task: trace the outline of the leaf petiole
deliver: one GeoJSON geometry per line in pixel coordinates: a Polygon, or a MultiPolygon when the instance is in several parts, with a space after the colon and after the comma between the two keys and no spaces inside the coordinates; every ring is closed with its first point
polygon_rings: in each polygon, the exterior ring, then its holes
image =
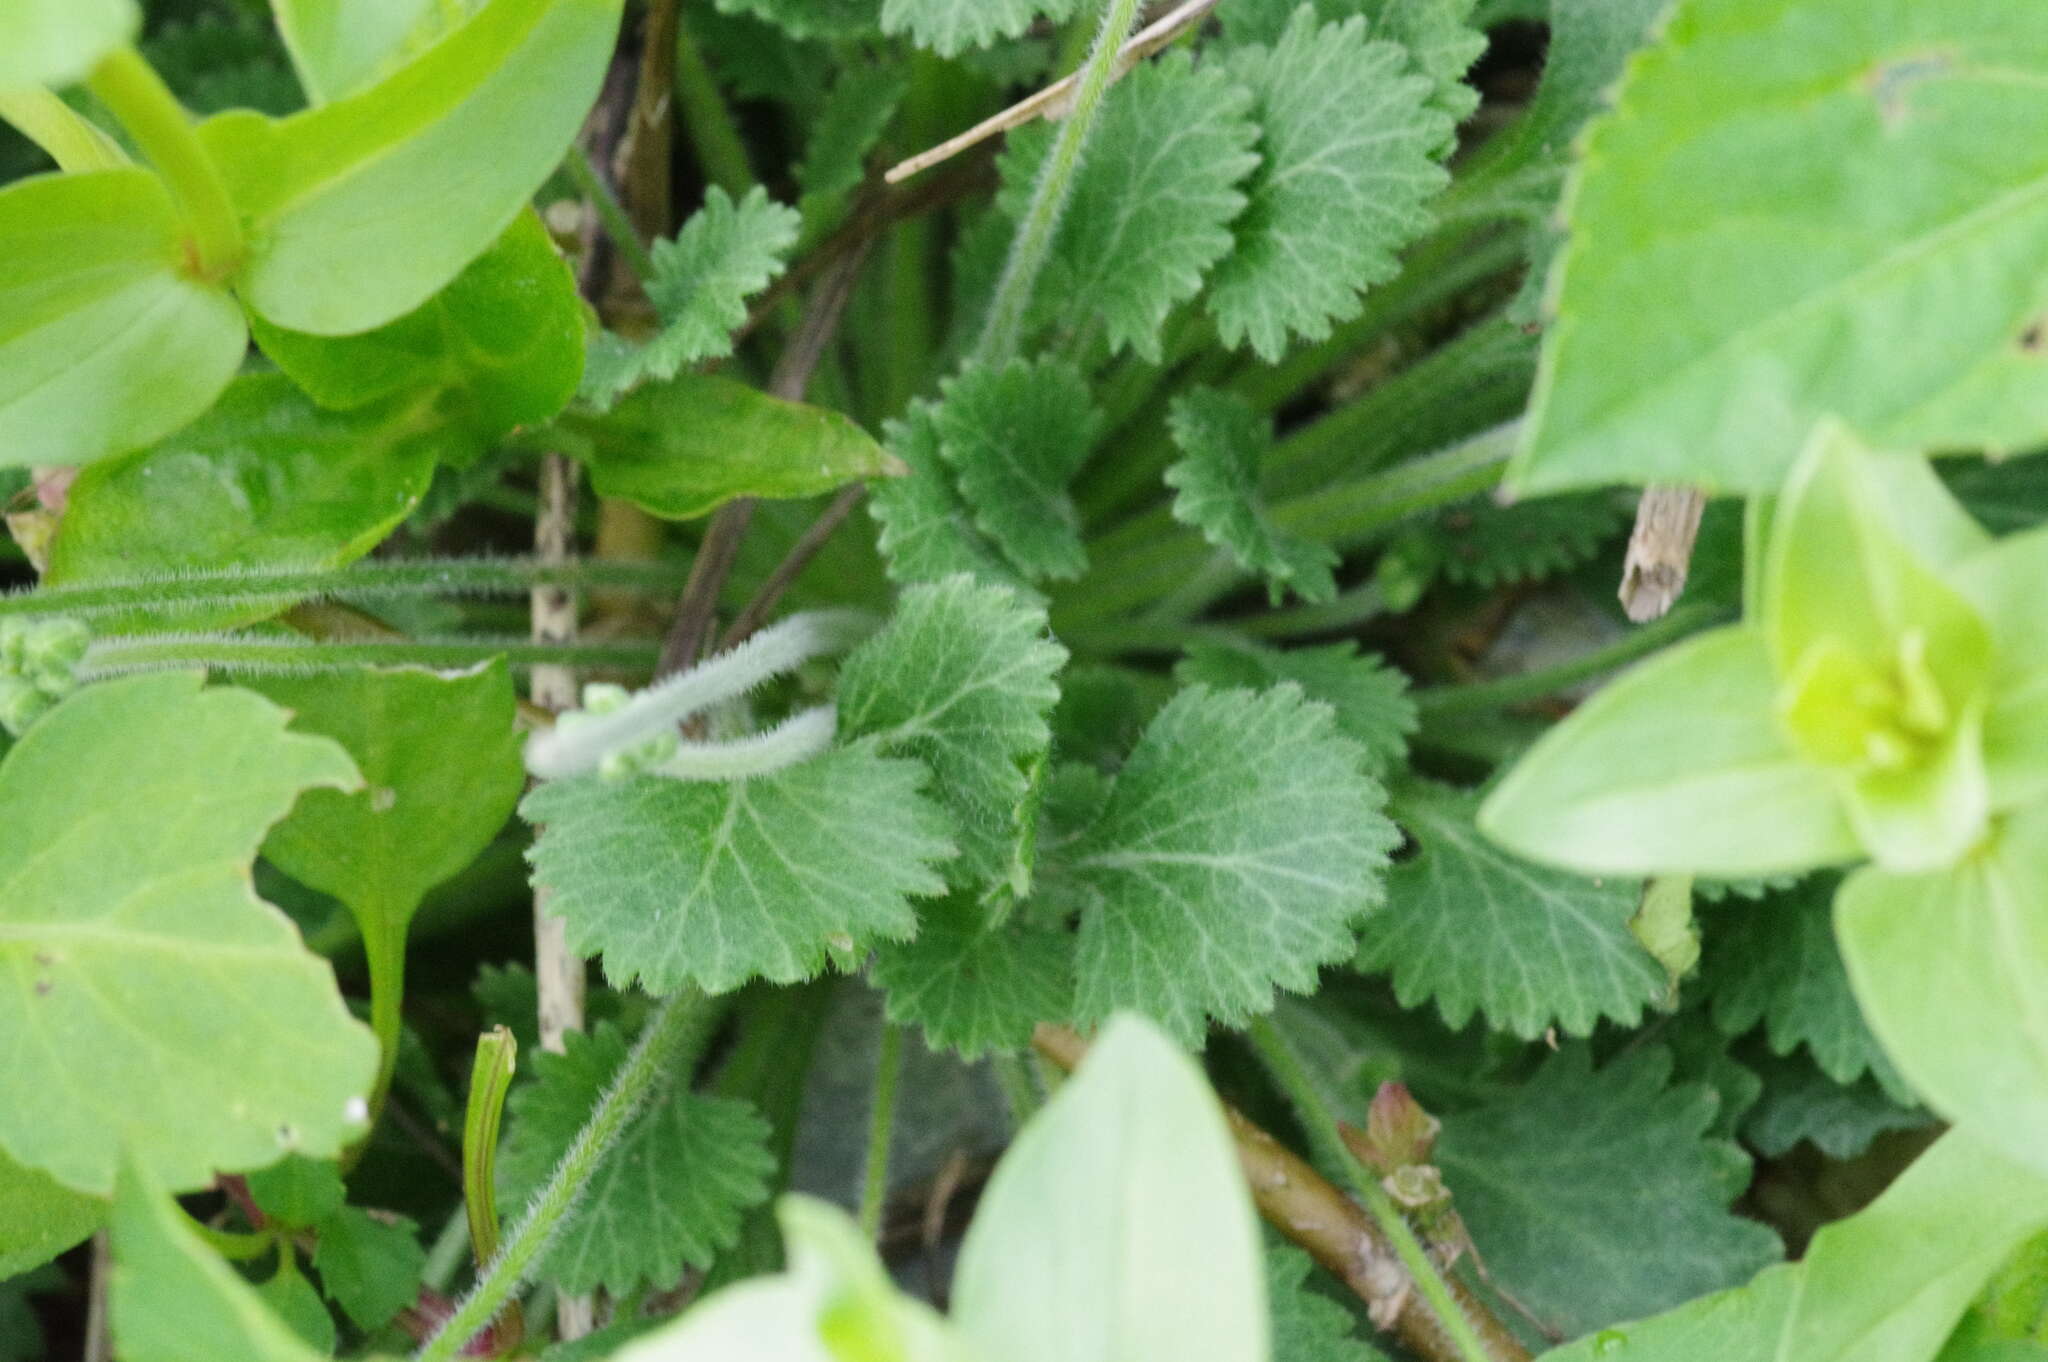
{"type": "Polygon", "coordinates": [[[215,161],[197,135],[193,120],[148,62],[133,48],[120,48],[105,57],[87,80],[88,89],[114,114],[170,186],[182,208],[191,231],[189,268],[194,275],[211,283],[226,279],[240,265],[244,249],[241,219],[215,161]]]}

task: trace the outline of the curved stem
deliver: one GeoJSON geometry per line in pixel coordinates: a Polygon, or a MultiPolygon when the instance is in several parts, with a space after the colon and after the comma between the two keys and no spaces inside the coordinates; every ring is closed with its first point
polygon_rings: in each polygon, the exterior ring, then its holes
{"type": "Polygon", "coordinates": [[[616,194],[598,171],[585,150],[579,145],[570,147],[562,166],[580,192],[589,199],[620,257],[643,287],[652,279],[656,271],[651,253],[635,228],[616,194]]]}
{"type": "Polygon", "coordinates": [[[448,1362],[498,1315],[526,1280],[527,1274],[622,1132],[656,1090],[690,1062],[706,1038],[715,1010],[703,994],[691,990],[666,999],[652,1016],[588,1120],[476,1284],[438,1332],[417,1353],[418,1362],[448,1362]]]}
{"type": "Polygon", "coordinates": [[[884,1022],[881,1029],[876,1076],[871,1107],[867,1151],[859,1210],[859,1224],[866,1240],[871,1243],[878,1241],[888,1188],[888,1177],[898,1086],[902,1067],[903,1035],[900,1027],[884,1022]]]}
{"type": "Polygon", "coordinates": [[[115,168],[129,164],[128,158],[116,142],[90,122],[79,115],[50,90],[40,87],[0,90],[0,120],[10,124],[49,155],[63,172],[76,172],[115,168]]]}
{"type": "Polygon", "coordinates": [[[116,117],[168,183],[180,203],[192,235],[192,272],[212,282],[224,279],[238,267],[244,246],[240,219],[215,161],[199,138],[192,119],[152,67],[132,48],[121,48],[106,56],[87,79],[87,86],[116,117]]]}
{"type": "Polygon", "coordinates": [[[1073,180],[1105,93],[1119,72],[1119,49],[1136,20],[1140,0],[1108,0],[1102,23],[1067,116],[1042,167],[995,292],[975,357],[998,366],[1013,357],[1021,342],[1031,299],[1071,193],[1073,180]]]}

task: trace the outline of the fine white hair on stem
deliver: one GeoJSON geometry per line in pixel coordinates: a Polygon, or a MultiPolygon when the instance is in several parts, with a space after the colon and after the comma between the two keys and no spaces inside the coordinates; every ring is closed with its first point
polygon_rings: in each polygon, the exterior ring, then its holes
{"type": "Polygon", "coordinates": [[[829,704],[801,711],[770,730],[741,739],[717,743],[682,743],[672,757],[648,770],[650,774],[688,781],[712,781],[733,780],[771,773],[817,756],[830,747],[836,734],[836,708],[829,704]]]}
{"type": "Polygon", "coordinates": [[[687,718],[721,702],[740,697],[771,678],[795,668],[811,658],[848,647],[868,631],[872,620],[858,611],[821,611],[797,615],[757,634],[736,647],[636,694],[626,705],[606,715],[581,715],[578,720],[532,736],[525,749],[527,771],[541,779],[558,779],[597,769],[607,754],[661,734],[687,718]]]}

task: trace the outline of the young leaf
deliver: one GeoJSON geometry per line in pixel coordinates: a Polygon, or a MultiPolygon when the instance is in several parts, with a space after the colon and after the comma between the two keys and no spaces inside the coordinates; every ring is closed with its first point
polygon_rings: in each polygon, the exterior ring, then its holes
{"type": "Polygon", "coordinates": [[[408,52],[427,45],[452,7],[459,14],[466,6],[439,4],[434,0],[271,0],[271,8],[295,69],[310,101],[317,105],[353,94],[390,72],[408,52]]]}
{"type": "Polygon", "coordinates": [[[978,889],[1005,882],[1019,895],[1028,889],[1030,863],[1020,858],[1033,786],[1030,772],[1044,762],[1052,735],[1046,720],[1060,694],[1055,679],[1068,654],[1048,636],[1045,612],[1007,588],[956,575],[939,584],[906,589],[890,623],[851,653],[842,667],[838,705],[841,732],[849,737],[875,735],[883,751],[920,758],[932,769],[941,796],[952,812],[961,855],[948,874],[965,887],[978,889]]]}
{"type": "Polygon", "coordinates": [[[598,493],[628,500],[668,520],[695,518],[738,496],[789,498],[816,495],[851,481],[895,473],[894,461],[848,417],[828,409],[780,400],[727,378],[686,373],[667,383],[636,391],[603,414],[569,410],[547,436],[587,464],[598,493]]]}
{"type": "Polygon", "coordinates": [[[71,85],[83,78],[105,53],[133,39],[141,25],[141,14],[134,0],[14,0],[0,20],[0,91],[22,87],[71,85]]]}
{"type": "Polygon", "coordinates": [[[942,385],[943,399],[933,418],[941,456],[957,475],[960,492],[973,511],[975,523],[1021,573],[1030,578],[1077,578],[1086,566],[1077,513],[1067,491],[1068,482],[1086,458],[1100,431],[1100,417],[1079,372],[1056,358],[1035,362],[1016,360],[998,368],[973,363],[942,385]]]}
{"type": "Polygon", "coordinates": [[[1904,1077],[1934,1109],[2000,1151],[2048,1176],[2048,1156],[2038,1136],[2048,1117],[2048,921],[2040,899],[2048,878],[2048,816],[2031,811],[2009,818],[1987,846],[1953,869],[1905,876],[1867,867],[1844,882],[1835,904],[1836,928],[1848,974],[1865,1017],[1904,1077]]]}
{"type": "Polygon", "coordinates": [[[109,1193],[124,1144],[160,1180],[181,1189],[206,1185],[216,1173],[263,1166],[292,1151],[331,1156],[362,1132],[377,1049],[368,1031],[348,1016],[327,963],[306,952],[289,920],[255,896],[248,874],[262,836],[307,787],[352,787],[358,780],[343,750],[328,741],[285,732],[286,714],[249,692],[202,688],[197,675],[165,673],[92,685],[64,702],[12,749],[0,771],[0,951],[12,964],[0,994],[0,1046],[9,1056],[11,1091],[36,1097],[0,1106],[0,1142],[14,1158],[82,1191],[109,1193]]]}
{"type": "MultiPolygon", "coordinates": [[[[1101,334],[1113,352],[1128,346],[1145,360],[1161,359],[1160,329],[1172,308],[1197,294],[1205,273],[1232,250],[1230,224],[1245,209],[1246,199],[1237,187],[1260,162],[1252,147],[1259,132],[1249,117],[1251,94],[1214,65],[1196,69],[1185,54],[1174,54],[1138,68],[1114,86],[1102,106],[1034,298],[1034,311],[1045,323],[1066,334],[1101,334]]],[[[1038,123],[1012,133],[1001,162],[1000,208],[1013,221],[1021,219],[1058,129],[1038,123]]]]}
{"type": "Polygon", "coordinates": [[[1538,867],[1495,848],[1472,825],[1478,796],[1427,781],[1412,780],[1397,787],[1391,810],[1416,850],[1386,874],[1387,905],[1360,926],[1358,968],[1391,973],[1400,1004],[1411,1007],[1433,998],[1446,1025],[1459,1029],[1479,1010],[1492,1027],[1531,1040],[1555,1024],[1568,1035],[1588,1035],[1602,1019],[1633,1025],[1669,988],[1664,970],[1633,937],[1628,925],[1641,897],[1641,883],[1621,877],[1594,879],[1538,867]]]}
{"type": "Polygon", "coordinates": [[[618,30],[621,0],[489,0],[411,63],[349,98],[279,121],[244,112],[217,116],[201,126],[199,135],[220,163],[247,223],[250,252],[236,278],[237,291],[252,311],[281,327],[325,335],[349,334],[382,325],[422,305],[501,235],[557,163],[594,100],[618,30]]]}
{"type": "Polygon", "coordinates": [[[1061,23],[1073,16],[1080,0],[882,0],[881,27],[890,34],[908,33],[918,45],[950,58],[967,49],[984,47],[999,38],[1016,38],[1041,16],[1061,23]]]}
{"type": "MultiPolygon", "coordinates": [[[[247,328],[232,296],[183,269],[182,221],[161,179],[143,169],[121,168],[25,178],[0,189],[0,467],[81,464],[137,449],[174,431],[205,411],[233,375],[246,350],[247,328]]],[[[0,40],[0,65],[13,55],[0,40]]]]}
{"type": "Polygon", "coordinates": [[[575,393],[583,364],[585,309],[572,275],[535,213],[522,211],[500,238],[435,296],[410,313],[375,330],[352,336],[330,337],[287,331],[257,317],[251,328],[264,353],[323,407],[347,411],[404,395],[435,395],[439,412],[488,440],[522,425],[537,425],[556,415],[575,393]]]}
{"type": "Polygon", "coordinates": [[[1292,336],[1315,341],[1329,336],[1333,323],[1357,315],[1362,290],[1395,274],[1395,253],[1429,225],[1423,204],[1448,181],[1432,157],[1450,133],[1449,118],[1428,107],[1430,79],[1405,72],[1406,54],[1396,44],[1368,41],[1362,20],[1320,27],[1311,8],[1303,6],[1271,47],[1242,47],[1228,56],[1230,74],[1253,90],[1263,163],[1248,185],[1250,204],[1236,225],[1237,244],[1212,275],[1208,308],[1226,345],[1248,342],[1263,359],[1277,360],[1292,336]]]}
{"type": "MultiPolygon", "coordinates": [[[[673,1283],[687,1267],[702,1269],[738,1239],[742,1213],[766,1200],[775,1161],[767,1146],[769,1126],[744,1102],[693,1093],[685,1075],[677,1075],[671,1087],[633,1116],[545,1250],[536,1271],[565,1291],[580,1293],[601,1287],[617,1295],[641,1286],[673,1283]]],[[[544,1183],[581,1129],[627,1055],[626,1039],[615,1026],[602,1023],[593,1033],[569,1033],[566,1053],[535,1055],[536,1080],[513,1093],[508,1141],[498,1160],[502,1203],[520,1206],[544,1183]]]]}
{"type": "Polygon", "coordinates": [[[1659,1047],[1633,1048],[1595,1072],[1586,1047],[1573,1045],[1553,1056],[1523,1087],[1479,1109],[1447,1114],[1436,1155],[1459,1209],[1495,1277],[1549,1324],[1571,1335],[1647,1314],[1743,1280],[1779,1255],[1774,1232],[1726,1209],[1748,1181],[1748,1158],[1731,1142],[1705,1136],[1719,1104],[1712,1090],[1701,1084],[1670,1084],[1671,1056],[1659,1047]]]}
{"type": "Polygon", "coordinates": [[[582,387],[584,398],[608,408],[622,393],[649,379],[671,379],[687,365],[731,354],[733,333],[747,320],[747,300],[781,274],[786,254],[796,241],[801,218],[795,210],[770,200],[758,185],[736,204],[720,187],[708,189],[703,207],[686,222],[674,238],[655,242],[651,252],[656,272],[644,284],[662,322],[659,331],[645,343],[633,344],[606,332],[595,337],[582,387]]]}
{"type": "Polygon", "coordinates": [[[1761,492],[1779,481],[1817,417],[1832,412],[1884,444],[1936,448],[2024,448],[2048,429],[2048,396],[2029,337],[2044,300],[2039,266],[2041,147],[2003,132],[2048,114],[2047,60],[2031,15],[2008,6],[1909,6],[1894,23],[1872,24],[1858,0],[1830,0],[1818,8],[1785,0],[1716,0],[1679,10],[1654,47],[1631,65],[1613,112],[1593,125],[1567,204],[1570,233],[1553,288],[1557,311],[1513,483],[1524,492],[1626,478],[1761,492]],[[1835,29],[1841,41],[1802,42],[1808,23],[1835,29]],[[1701,88],[1723,88],[1729,97],[1701,103],[1701,88]]]}
{"type": "Polygon", "coordinates": [[[1330,547],[1281,531],[1267,516],[1259,490],[1259,468],[1272,442],[1271,424],[1240,396],[1213,389],[1193,388],[1175,398],[1168,414],[1169,429],[1183,457],[1165,471],[1164,482],[1177,491],[1172,506],[1173,518],[1199,530],[1208,542],[1230,553],[1242,569],[1265,577],[1271,604],[1278,605],[1287,588],[1309,602],[1329,601],[1337,593],[1331,570],[1340,560],[1330,547]]]}
{"type": "Polygon", "coordinates": [[[917,918],[906,896],[940,895],[945,884],[931,864],[952,855],[947,816],[920,791],[927,775],[916,761],[884,758],[866,744],[845,748],[766,776],[731,782],[689,782],[646,776],[614,781],[592,776],[545,783],[528,796],[520,811],[542,830],[530,854],[537,883],[552,891],[551,909],[565,920],[571,945],[582,955],[603,954],[607,976],[620,987],[637,980],[659,994],[693,982],[710,994],[730,991],[755,976],[788,983],[818,972],[829,948],[847,951],[913,935],[917,918]]]}
{"type": "Polygon", "coordinates": [[[191,1362],[195,1359],[235,1359],[239,1362],[316,1362],[324,1356],[303,1342],[229,1265],[204,1244],[197,1231],[147,1165],[135,1159],[133,1150],[123,1162],[113,1212],[114,1277],[111,1295],[111,1327],[123,1362],[191,1362]]]}
{"type": "Polygon", "coordinates": [[[939,450],[940,435],[935,404],[915,401],[902,419],[889,425],[884,433],[891,455],[908,469],[906,475],[879,483],[873,490],[868,507],[878,526],[877,543],[891,580],[903,585],[944,580],[961,572],[981,580],[1009,585],[1028,595],[1033,594],[1020,575],[975,526],[972,513],[959,494],[939,450]]]}
{"type": "Polygon", "coordinates": [[[1295,682],[1309,698],[1332,706],[1339,731],[1366,749],[1368,771],[1379,778],[1401,766],[1407,755],[1407,739],[1419,723],[1406,676],[1375,654],[1358,655],[1356,643],[1347,642],[1282,651],[1255,646],[1205,642],[1193,643],[1173,673],[1180,685],[1203,684],[1215,689],[1263,689],[1281,682],[1295,682]]]}
{"type": "Polygon", "coordinates": [[[1352,1314],[1342,1306],[1314,1291],[1307,1282],[1316,1264],[1302,1251],[1286,1244],[1269,1243],[1265,1255],[1267,1293],[1271,1318],[1272,1362],[1386,1362],[1381,1353],[1356,1338],[1352,1314]]]}
{"type": "Polygon", "coordinates": [[[1338,732],[1330,707],[1309,702],[1288,683],[1259,694],[1192,687],[1178,694],[1150,724],[1118,776],[1099,817],[1058,853],[1062,887],[1081,911],[1078,969],[1080,1015],[1100,1019],[1119,1007],[1143,1010],[1187,1042],[1197,1041],[1210,1017],[1231,1025],[1272,1009],[1276,988],[1313,991],[1319,968],[1352,952],[1354,920],[1382,900],[1381,873],[1399,836],[1381,811],[1385,792],[1363,771],[1364,753],[1338,732]]]}
{"type": "Polygon", "coordinates": [[[954,1288],[955,1321],[988,1362],[1180,1362],[1197,1357],[1223,1362],[1265,1362],[1269,1355],[1264,1275],[1254,1212],[1223,1113],[1201,1071],[1158,1030],[1136,1017],[1119,1016],[1105,1029],[1084,1063],[1010,1146],[986,1190],[961,1252],[954,1288]]]}
{"type": "Polygon", "coordinates": [[[74,1192],[43,1173],[20,1165],[0,1150],[0,1281],[25,1273],[50,1260],[92,1234],[106,1218],[106,1201],[74,1192]]]}
{"type": "Polygon", "coordinates": [[[951,1049],[969,1060],[987,1052],[1016,1052],[1027,1046],[1036,1023],[1068,1014],[1073,996],[1073,937],[1064,928],[1035,923],[1020,913],[997,925],[978,896],[959,895],[923,907],[917,936],[909,942],[884,942],[877,945],[871,977],[887,994],[887,1018],[896,1025],[918,1025],[929,1047],[951,1049]]]}

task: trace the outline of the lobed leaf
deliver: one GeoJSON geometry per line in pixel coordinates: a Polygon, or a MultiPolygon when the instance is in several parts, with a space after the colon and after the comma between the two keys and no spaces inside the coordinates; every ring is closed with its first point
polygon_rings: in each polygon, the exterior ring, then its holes
{"type": "Polygon", "coordinates": [[[998,368],[975,362],[942,384],[942,400],[932,417],[940,454],[955,473],[962,498],[972,510],[975,524],[1025,578],[1077,578],[1086,566],[1078,515],[1066,488],[1100,433],[1101,420],[1080,372],[1063,361],[1049,358],[1038,361],[1014,360],[998,368]]]}
{"type": "Polygon", "coordinates": [[[1029,586],[975,525],[972,510],[965,504],[941,455],[936,405],[920,400],[884,431],[890,454],[908,470],[906,474],[875,486],[868,507],[878,526],[877,543],[890,579],[900,584],[942,581],[958,573],[1032,592],[1029,586]]]}
{"type": "Polygon", "coordinates": [[[319,1223],[313,1264],[326,1294],[336,1302],[358,1328],[371,1333],[384,1327],[402,1309],[418,1302],[427,1259],[410,1220],[385,1221],[355,1207],[342,1207],[319,1223]]]}
{"type": "Polygon", "coordinates": [[[1308,1283],[1316,1264],[1295,1246],[1269,1241],[1265,1254],[1267,1295],[1271,1319],[1273,1362],[1386,1362],[1382,1354],[1355,1336],[1352,1312],[1314,1290],[1308,1283]]]}
{"type": "Polygon", "coordinates": [[[908,33],[918,45],[950,58],[969,48],[985,47],[999,38],[1017,38],[1039,17],[1062,23],[1072,17],[1079,6],[1079,0],[882,0],[880,20],[883,31],[893,34],[908,33]]]}
{"type": "Polygon", "coordinates": [[[1168,414],[1169,430],[1183,457],[1166,470],[1163,481],[1176,492],[1171,508],[1174,519],[1199,530],[1208,542],[1229,553],[1241,568],[1265,578],[1271,603],[1277,606],[1289,587],[1306,602],[1327,602],[1337,594],[1332,569],[1340,559],[1328,546],[1282,531],[1268,517],[1259,489],[1261,464],[1272,443],[1271,424],[1240,396],[1215,389],[1193,388],[1175,397],[1168,414]]]}
{"type": "Polygon", "coordinates": [[[1218,690],[1236,687],[1258,690],[1286,681],[1298,684],[1309,699],[1332,706],[1339,731],[1365,749],[1368,772],[1382,779],[1405,763],[1409,738],[1419,724],[1407,677],[1376,654],[1359,654],[1353,642],[1280,650],[1244,644],[1201,641],[1190,646],[1173,674],[1182,685],[1201,684],[1218,690]]]}
{"type": "Polygon", "coordinates": [[[1068,1014],[1072,1004],[1074,941],[1064,928],[1037,923],[1018,913],[999,924],[976,897],[959,895],[924,907],[916,937],[908,942],[882,942],[876,948],[871,977],[887,994],[887,1018],[896,1025],[918,1025],[929,1047],[949,1049],[970,1060],[988,1052],[1015,1053],[1027,1047],[1035,1024],[1068,1014]]]}

